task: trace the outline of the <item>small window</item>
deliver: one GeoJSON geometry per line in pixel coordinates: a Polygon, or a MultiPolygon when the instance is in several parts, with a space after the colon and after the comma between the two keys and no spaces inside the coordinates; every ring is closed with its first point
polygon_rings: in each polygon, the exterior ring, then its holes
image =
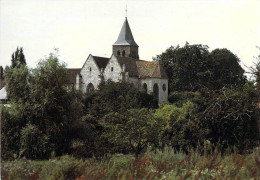
{"type": "Polygon", "coordinates": [[[122,54],[122,56],[125,56],[125,51],[123,49],[122,54]]]}
{"type": "Polygon", "coordinates": [[[163,91],[166,91],[166,85],[164,83],[162,87],[163,91]]]}
{"type": "Polygon", "coordinates": [[[111,73],[113,71],[113,67],[111,67],[111,73]]]}
{"type": "Polygon", "coordinates": [[[117,56],[120,56],[120,51],[117,51],[117,56]]]}
{"type": "Polygon", "coordinates": [[[89,70],[91,71],[92,70],[90,66],[89,70]]]}
{"type": "Polygon", "coordinates": [[[145,83],[144,82],[143,87],[144,91],[147,92],[147,88],[148,90],[147,85],[146,83],[145,83]]]}

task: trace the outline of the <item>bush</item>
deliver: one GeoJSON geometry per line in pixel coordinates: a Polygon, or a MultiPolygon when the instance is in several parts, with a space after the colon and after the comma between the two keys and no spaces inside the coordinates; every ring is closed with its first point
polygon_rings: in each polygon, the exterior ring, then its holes
{"type": "Polygon", "coordinates": [[[197,106],[189,101],[182,105],[184,106],[178,107],[175,105],[168,104],[162,105],[155,111],[154,116],[157,120],[162,126],[163,132],[161,142],[163,143],[162,146],[166,145],[171,146],[179,150],[181,149],[186,150],[187,150],[191,147],[195,147],[198,141],[200,136],[197,125],[198,123],[197,118],[196,120],[195,115],[197,112],[197,106]]]}
{"type": "Polygon", "coordinates": [[[48,146],[49,146],[48,141],[49,141],[49,137],[40,131],[35,125],[27,124],[21,131],[21,140],[20,138],[21,144],[20,155],[32,159],[42,158],[47,156],[50,154],[50,150],[48,146]]]}

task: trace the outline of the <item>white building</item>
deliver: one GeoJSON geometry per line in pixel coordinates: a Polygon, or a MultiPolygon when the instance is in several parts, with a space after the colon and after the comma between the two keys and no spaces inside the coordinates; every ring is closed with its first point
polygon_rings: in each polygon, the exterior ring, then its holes
{"type": "Polygon", "coordinates": [[[159,62],[153,61],[149,61],[139,60],[138,46],[133,37],[130,27],[126,18],[122,27],[119,35],[117,41],[113,45],[113,53],[110,58],[94,56],[90,54],[86,60],[82,68],[78,69],[68,69],[71,74],[70,81],[72,86],[85,92],[91,91],[97,88],[102,78],[106,81],[110,79],[115,82],[124,80],[129,82],[136,88],[141,89],[145,89],[149,93],[154,92],[157,96],[159,103],[167,102],[168,98],[168,80],[167,76],[159,62]]]}

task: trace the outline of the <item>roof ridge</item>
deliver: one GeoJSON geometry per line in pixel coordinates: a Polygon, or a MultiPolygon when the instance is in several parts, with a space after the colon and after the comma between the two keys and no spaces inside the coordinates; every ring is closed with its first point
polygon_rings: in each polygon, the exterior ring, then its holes
{"type": "Polygon", "coordinates": [[[92,57],[104,58],[105,59],[109,59],[111,58],[99,56],[93,56],[92,54],[92,57]]]}

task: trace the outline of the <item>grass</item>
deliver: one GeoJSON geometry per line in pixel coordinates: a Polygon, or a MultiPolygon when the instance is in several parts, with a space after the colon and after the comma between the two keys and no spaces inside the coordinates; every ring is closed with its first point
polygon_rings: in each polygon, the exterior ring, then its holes
{"type": "Polygon", "coordinates": [[[256,149],[251,154],[237,154],[239,153],[222,154],[217,151],[202,154],[197,150],[191,150],[188,155],[180,151],[176,151],[166,146],[163,150],[149,151],[136,158],[132,155],[114,154],[116,155],[107,155],[98,160],[93,158],[91,159],[80,160],[67,155],[44,161],[32,161],[23,159],[12,161],[6,161],[2,162],[1,175],[1,179],[76,179],[80,180],[87,179],[258,179],[260,176],[260,151],[256,149]]]}

